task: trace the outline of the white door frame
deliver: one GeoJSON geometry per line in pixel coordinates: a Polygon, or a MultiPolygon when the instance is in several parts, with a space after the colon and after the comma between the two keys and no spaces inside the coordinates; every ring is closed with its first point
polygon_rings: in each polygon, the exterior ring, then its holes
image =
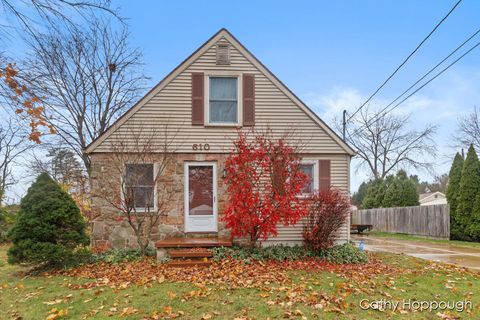
{"type": "Polygon", "coordinates": [[[185,162],[184,165],[184,232],[188,233],[203,232],[218,232],[218,216],[217,193],[217,162],[185,162]],[[190,225],[189,224],[189,220],[202,219],[206,219],[206,216],[189,216],[189,170],[188,170],[190,166],[211,166],[213,171],[212,181],[213,199],[213,214],[210,219],[212,219],[212,223],[211,228],[206,228],[201,230],[190,225]]]}

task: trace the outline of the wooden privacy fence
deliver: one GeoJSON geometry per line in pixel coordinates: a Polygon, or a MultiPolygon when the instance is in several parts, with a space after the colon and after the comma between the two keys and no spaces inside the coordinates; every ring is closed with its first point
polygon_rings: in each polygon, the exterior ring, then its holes
{"type": "Polygon", "coordinates": [[[450,227],[449,206],[447,205],[416,206],[412,207],[406,207],[384,208],[357,210],[352,212],[352,224],[372,224],[374,230],[383,232],[398,233],[428,237],[445,239],[449,239],[450,235],[450,227]]]}

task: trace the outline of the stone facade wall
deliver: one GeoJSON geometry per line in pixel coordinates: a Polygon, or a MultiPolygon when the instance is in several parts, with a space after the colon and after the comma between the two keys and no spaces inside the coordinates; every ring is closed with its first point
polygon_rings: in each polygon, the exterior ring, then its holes
{"type": "MultiPolygon", "coordinates": [[[[175,154],[173,162],[166,168],[161,182],[157,184],[156,188],[170,188],[173,193],[173,199],[167,208],[168,212],[168,216],[162,217],[159,225],[155,227],[152,236],[152,242],[161,240],[167,237],[184,237],[184,162],[196,162],[208,161],[217,163],[217,194],[218,216],[218,236],[229,236],[229,231],[225,229],[224,224],[221,219],[225,205],[226,197],[226,187],[223,182],[223,173],[226,154],[175,154]]],[[[133,248],[137,247],[137,243],[136,238],[132,229],[126,221],[119,219],[122,215],[112,206],[106,202],[103,198],[98,196],[100,187],[99,179],[106,174],[114,174],[109,172],[110,168],[109,166],[110,156],[107,154],[91,154],[92,166],[92,184],[93,206],[96,212],[97,218],[93,220],[92,225],[91,243],[93,247],[106,248],[133,248]]]]}

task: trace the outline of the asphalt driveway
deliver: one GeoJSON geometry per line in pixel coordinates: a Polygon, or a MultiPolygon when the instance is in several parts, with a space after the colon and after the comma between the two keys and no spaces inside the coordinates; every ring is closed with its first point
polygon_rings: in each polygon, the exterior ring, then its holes
{"type": "Polygon", "coordinates": [[[389,238],[364,235],[352,235],[352,240],[358,245],[361,240],[363,240],[365,244],[365,249],[369,251],[379,251],[395,253],[401,253],[415,257],[430,260],[458,265],[480,271],[480,248],[468,248],[446,243],[431,243],[418,240],[402,240],[389,238]]]}

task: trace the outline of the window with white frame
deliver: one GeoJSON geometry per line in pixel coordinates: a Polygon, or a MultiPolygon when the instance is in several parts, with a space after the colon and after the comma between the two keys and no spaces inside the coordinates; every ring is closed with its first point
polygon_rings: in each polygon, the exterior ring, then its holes
{"type": "Polygon", "coordinates": [[[154,208],[155,187],[154,178],[154,164],[126,164],[126,179],[125,184],[126,190],[125,201],[128,206],[135,209],[148,210],[154,208]]]}
{"type": "Polygon", "coordinates": [[[239,106],[238,99],[238,77],[221,77],[211,76],[209,79],[209,95],[208,108],[209,124],[237,124],[239,121],[238,117],[239,113],[238,110],[239,106]]]}
{"type": "Polygon", "coordinates": [[[307,182],[302,191],[302,195],[307,195],[312,194],[317,188],[318,190],[318,177],[317,162],[315,161],[302,161],[300,165],[300,168],[304,174],[306,174],[308,178],[307,182]]]}

